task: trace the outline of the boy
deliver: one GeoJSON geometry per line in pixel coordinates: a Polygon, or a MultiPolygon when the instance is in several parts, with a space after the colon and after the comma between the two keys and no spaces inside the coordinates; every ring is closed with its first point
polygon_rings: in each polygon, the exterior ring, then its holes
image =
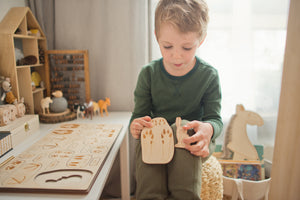
{"type": "Polygon", "coordinates": [[[140,73],[135,91],[135,107],[131,118],[130,131],[133,137],[139,140],[136,149],[136,178],[137,182],[136,197],[138,200],[145,199],[200,199],[201,177],[202,164],[214,150],[214,141],[220,134],[223,126],[220,114],[221,106],[221,93],[218,74],[214,68],[195,56],[197,48],[202,44],[206,35],[208,16],[208,9],[204,0],[161,0],[157,6],[155,14],[155,33],[163,59],[156,60],[143,67],[140,73]],[[166,164],[147,164],[143,163],[141,154],[140,135],[143,128],[152,126],[151,121],[155,117],[163,117],[167,120],[169,124],[173,124],[177,116],[189,121],[184,127],[185,130],[194,129],[195,134],[183,140],[185,144],[185,149],[175,148],[174,156],[170,163],[166,164]]]}

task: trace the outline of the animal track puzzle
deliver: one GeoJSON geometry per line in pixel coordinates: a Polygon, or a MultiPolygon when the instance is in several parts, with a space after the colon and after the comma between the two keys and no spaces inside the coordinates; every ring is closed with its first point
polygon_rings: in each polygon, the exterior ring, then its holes
{"type": "Polygon", "coordinates": [[[163,118],[157,117],[159,118],[156,118],[152,119],[152,123],[153,127],[151,128],[145,128],[142,130],[141,137],[142,156],[142,160],[146,163],[151,164],[164,164],[170,162],[173,157],[174,151],[174,143],[173,132],[171,128],[168,124],[166,120],[163,118]]]}
{"type": "Polygon", "coordinates": [[[59,192],[86,193],[90,190],[101,169],[102,164],[110,150],[114,142],[122,128],[122,125],[110,124],[85,124],[65,123],[56,128],[25,151],[4,165],[0,169],[0,191],[27,191],[59,192]]]}

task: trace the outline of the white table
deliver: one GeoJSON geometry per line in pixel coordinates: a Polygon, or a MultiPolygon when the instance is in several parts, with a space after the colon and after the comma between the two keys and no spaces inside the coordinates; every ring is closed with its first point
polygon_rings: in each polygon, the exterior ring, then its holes
{"type": "MultiPolygon", "coordinates": [[[[76,200],[95,200],[100,198],[102,192],[114,161],[116,157],[118,152],[120,151],[120,163],[121,185],[121,190],[122,200],[130,200],[130,186],[129,163],[128,127],[131,113],[127,112],[110,112],[108,116],[101,117],[99,116],[94,116],[92,120],[90,119],[78,119],[71,122],[86,123],[93,123],[116,124],[122,124],[123,127],[110,151],[100,172],[97,177],[97,178],[88,194],[66,194],[44,193],[10,193],[0,192],[0,199],[11,200],[16,200],[20,199],[25,200],[47,200],[60,199],[65,200],[69,199],[76,200]]],[[[60,124],[42,124],[41,122],[39,130],[7,154],[0,159],[0,164],[11,156],[15,156],[21,153],[29,147],[47,134],[52,130],[56,128],[60,124]]]]}

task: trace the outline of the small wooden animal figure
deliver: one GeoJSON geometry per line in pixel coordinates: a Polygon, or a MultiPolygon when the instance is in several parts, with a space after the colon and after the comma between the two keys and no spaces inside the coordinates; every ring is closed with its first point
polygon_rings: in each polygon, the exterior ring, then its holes
{"type": "Polygon", "coordinates": [[[88,116],[91,116],[91,120],[92,119],[94,111],[93,102],[91,101],[88,103],[90,104],[84,103],[85,109],[85,117],[88,118],[90,117],[88,116]]]}
{"type": "Polygon", "coordinates": [[[97,103],[94,101],[92,101],[94,110],[93,113],[94,111],[94,115],[99,115],[100,113],[100,109],[98,103],[97,103]]]}
{"type": "Polygon", "coordinates": [[[174,141],[173,132],[166,119],[159,117],[151,120],[152,124],[152,128],[144,128],[142,131],[141,136],[142,158],[143,162],[147,163],[148,164],[164,164],[170,162],[173,157],[174,153],[174,141]]]}
{"type": "Polygon", "coordinates": [[[184,130],[181,125],[181,119],[182,118],[178,117],[176,119],[176,129],[177,127],[176,131],[177,143],[175,146],[175,147],[180,148],[185,148],[185,144],[181,141],[185,138],[189,137],[187,133],[187,130],[184,130]]]}
{"type": "Polygon", "coordinates": [[[47,98],[43,98],[41,101],[41,103],[42,113],[45,114],[47,113],[48,114],[50,113],[49,108],[49,104],[54,102],[53,101],[50,97],[45,97],[47,98]]]}
{"type": "Polygon", "coordinates": [[[108,117],[107,105],[108,106],[110,106],[110,98],[108,98],[106,97],[104,102],[104,100],[100,100],[99,99],[98,104],[100,108],[100,113],[102,117],[103,115],[103,109],[108,117]]]}
{"type": "Polygon", "coordinates": [[[73,112],[77,113],[77,108],[78,110],[79,103],[74,103],[72,109],[73,112]]]}
{"type": "Polygon", "coordinates": [[[85,106],[80,104],[79,103],[77,107],[76,105],[77,109],[76,111],[77,115],[77,118],[82,117],[80,118],[85,118],[85,106]]]}

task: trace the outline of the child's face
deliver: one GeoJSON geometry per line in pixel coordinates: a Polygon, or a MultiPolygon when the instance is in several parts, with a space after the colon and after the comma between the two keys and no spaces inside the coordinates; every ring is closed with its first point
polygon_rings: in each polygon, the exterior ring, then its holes
{"type": "Polygon", "coordinates": [[[194,65],[196,60],[195,55],[197,49],[201,44],[198,37],[197,33],[193,32],[183,33],[178,30],[170,24],[162,24],[160,28],[159,36],[158,34],[157,37],[158,42],[163,59],[164,66],[167,72],[174,76],[182,76],[188,73],[192,69],[194,65]]]}

